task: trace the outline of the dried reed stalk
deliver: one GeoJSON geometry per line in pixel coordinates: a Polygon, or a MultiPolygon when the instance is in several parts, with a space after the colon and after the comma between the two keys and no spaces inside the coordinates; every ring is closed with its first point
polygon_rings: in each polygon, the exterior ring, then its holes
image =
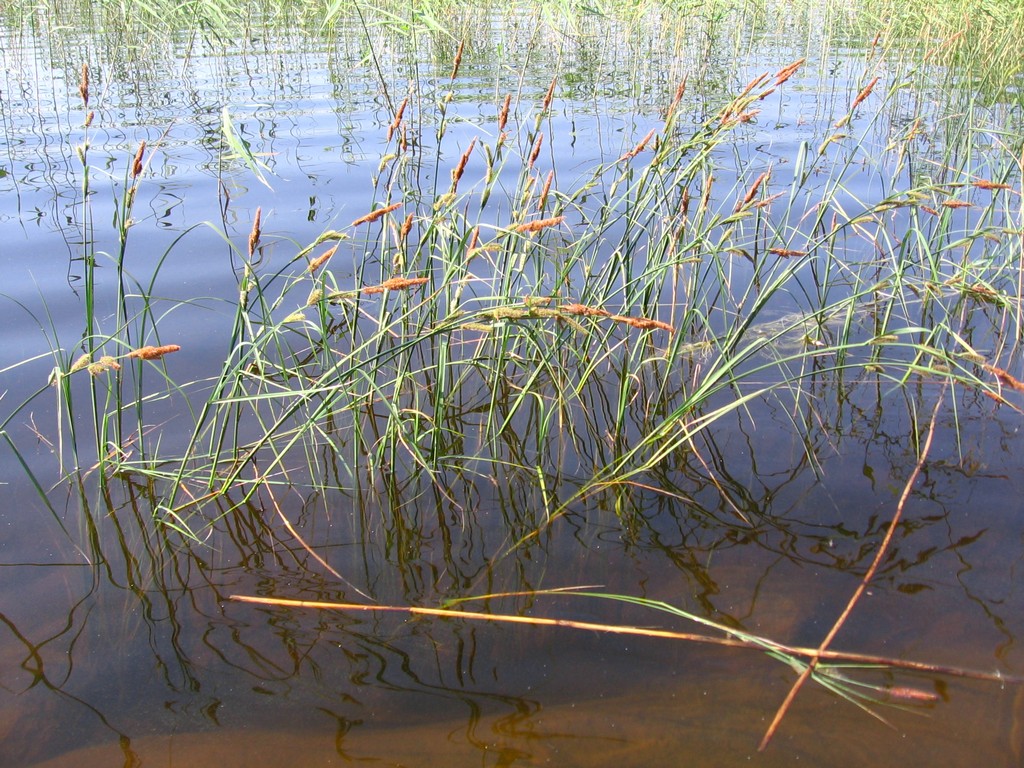
{"type": "MultiPolygon", "coordinates": [[[[401,613],[468,620],[512,623],[539,626],[553,626],[572,629],[696,642],[728,647],[765,651],[772,650],[795,657],[815,657],[868,665],[881,665],[923,672],[932,672],[1003,683],[1021,682],[1021,678],[1014,678],[1002,675],[875,655],[789,646],[762,638],[755,642],[732,637],[722,637],[649,628],[505,614],[498,614],[412,606],[376,605],[291,599],[233,594],[229,596],[230,600],[254,604],[290,608],[310,608],[324,610],[401,613]]],[[[890,689],[898,694],[900,689],[890,689]]]]}
{"type": "Polygon", "coordinates": [[[872,562],[845,608],[820,645],[817,653],[811,656],[807,665],[794,684],[777,712],[758,747],[758,752],[766,749],[799,691],[816,669],[821,658],[821,653],[826,650],[841,628],[864,593],[879,567],[888,554],[889,546],[896,532],[905,507],[929,454],[938,422],[937,416],[941,405],[944,401],[945,389],[937,399],[931,415],[931,419],[919,457],[905,484],[894,513],[881,543],[872,562]]]}

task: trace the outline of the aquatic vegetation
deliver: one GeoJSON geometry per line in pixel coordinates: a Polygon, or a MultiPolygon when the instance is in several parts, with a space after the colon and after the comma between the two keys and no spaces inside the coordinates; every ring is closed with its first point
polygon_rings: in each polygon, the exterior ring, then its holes
{"type": "MultiPolygon", "coordinates": [[[[708,552],[776,535],[781,555],[858,577],[857,599],[890,568],[913,571],[896,543],[912,529],[901,514],[938,431],[963,458],[962,423],[1019,411],[1019,342],[1024,332],[1020,115],[1003,49],[1021,27],[1010,3],[991,3],[991,15],[963,7],[925,15],[923,3],[786,3],[807,47],[771,47],[768,4],[703,3],[695,14],[666,3],[533,4],[512,10],[430,4],[206,3],[186,7],[192,46],[214,48],[244,30],[243,57],[262,55],[257,26],[310,35],[348,99],[355,61],[367,96],[353,113],[337,106],[339,141],[363,185],[324,221],[294,222],[274,204],[287,179],[273,120],[260,124],[258,101],[195,109],[212,190],[169,239],[140,241],[159,207],[146,193],[173,194],[154,168],[181,149],[172,124],[160,135],[103,141],[118,128],[102,94],[130,70],[140,93],[149,93],[142,44],[175,50],[183,10],[162,3],[63,5],[134,41],[108,62],[65,65],[77,128],[62,139],[76,191],[67,226],[81,273],[70,324],[51,297],[18,304],[44,331],[52,369],[0,417],[0,434],[54,520],[54,487],[68,489],[93,529],[126,498],[156,564],[148,577],[124,554],[129,579],[185,592],[196,553],[226,535],[240,562],[282,551],[306,580],[328,573],[334,585],[396,609],[453,621],[470,617],[450,607],[470,597],[501,602],[481,615],[527,624],[531,599],[547,593],[531,569],[559,531],[584,539],[612,530],[627,546],[675,526],[712,539],[708,552]],[[819,474],[852,433],[880,431],[885,411],[900,456],[880,485],[905,491],[836,552],[833,539],[854,523],[790,525],[730,470],[716,435],[783,423],[800,446],[776,474],[819,474]],[[228,255],[235,283],[219,291],[165,282],[183,253],[215,247],[228,255]],[[333,559],[321,526],[340,532],[397,575],[356,574],[333,559]],[[609,112],[584,164],[571,147],[592,137],[577,122],[594,105],[609,112]],[[637,73],[624,88],[605,81],[603,55],[620,58],[637,73]],[[444,548],[439,577],[423,588],[417,551],[444,548]],[[828,72],[822,49],[851,39],[861,48],[828,72]],[[535,60],[547,45],[583,50],[570,66],[535,60]],[[392,577],[413,597],[447,608],[396,604],[392,577]],[[34,457],[23,424],[53,455],[34,457]],[[491,44],[506,46],[501,64],[487,58],[491,44]],[[484,533],[476,518],[501,518],[484,533]]],[[[933,693],[895,680],[871,684],[840,663],[874,664],[895,677],[903,659],[831,652],[843,615],[820,645],[804,648],[685,606],[689,596],[638,598],[621,585],[588,595],[688,618],[783,661],[802,680],[810,679],[860,705],[886,699],[935,705],[933,693]]],[[[9,34],[49,28],[55,3],[9,4],[2,10],[9,34]]],[[[580,621],[578,627],[611,633],[630,625],[580,621]]],[[[922,664],[915,670],[953,676],[958,667],[922,664]]],[[[306,603],[356,608],[332,594],[306,603]]],[[[263,594],[260,605],[289,606],[288,597],[263,594]]],[[[36,354],[2,370],[35,370],[36,354]]]]}

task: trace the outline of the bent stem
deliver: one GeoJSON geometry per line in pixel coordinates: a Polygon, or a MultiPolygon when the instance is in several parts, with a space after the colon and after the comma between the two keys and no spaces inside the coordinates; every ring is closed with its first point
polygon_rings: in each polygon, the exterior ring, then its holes
{"type": "Polygon", "coordinates": [[[777,711],[758,748],[759,752],[766,749],[800,690],[806,682],[814,673],[825,651],[848,618],[857,604],[887,553],[908,499],[926,461],[930,451],[938,420],[938,414],[945,395],[945,385],[937,399],[931,415],[931,419],[918,460],[909,476],[899,499],[886,533],[872,562],[845,608],[801,673],[777,711]]]}

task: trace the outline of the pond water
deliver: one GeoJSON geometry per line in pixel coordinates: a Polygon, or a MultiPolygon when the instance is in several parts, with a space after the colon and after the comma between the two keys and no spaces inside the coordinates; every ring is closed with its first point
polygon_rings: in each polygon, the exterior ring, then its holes
{"type": "MultiPolygon", "coordinates": [[[[0,32],[0,266],[0,424],[5,505],[0,510],[0,762],[7,766],[546,765],[1021,765],[1024,758],[1024,616],[1019,325],[1021,107],[1013,89],[972,92],[911,41],[875,37],[851,18],[786,4],[787,12],[563,18],[540,8],[462,9],[441,27],[340,15],[327,31],[300,19],[255,22],[233,39],[186,29],[153,33],[95,21],[68,29],[45,17],[5,17],[0,32]],[[798,674],[784,653],[574,627],[239,601],[243,597],[445,609],[770,640],[803,649],[821,644],[870,568],[897,510],[902,513],[878,569],[830,648],[877,659],[837,659],[824,680],[805,685],[764,752],[759,742],[798,674]],[[649,131],[662,132],[683,77],[688,84],[675,109],[677,135],[698,137],[671,162],[701,164],[687,177],[617,169],[649,131]],[[646,267],[662,221],[717,216],[664,273],[646,267]],[[720,137],[721,111],[764,71],[760,94],[790,62],[807,60],[720,137]],[[597,332],[564,306],[598,300],[612,312],[673,325],[597,332]],[[430,276],[450,315],[416,292],[357,293],[404,274],[430,276]],[[566,216],[531,239],[502,252],[512,222],[566,216]],[[666,603],[718,629],[639,604],[557,591],[569,588],[666,603]],[[135,368],[123,354],[140,345],[180,344],[181,350],[135,368]],[[68,373],[81,354],[117,354],[123,369],[68,373]],[[313,284],[307,262],[336,242],[339,248],[313,284]],[[905,506],[900,501],[933,423],[935,433],[905,506]],[[350,223],[395,201],[404,207],[364,226],[350,223]],[[256,248],[245,249],[258,209],[262,228],[256,248]],[[83,62],[90,73],[88,106],[80,91],[83,62]],[[451,380],[463,387],[440,407],[451,380]]],[[[666,130],[637,159],[683,139],[666,130]]]]}

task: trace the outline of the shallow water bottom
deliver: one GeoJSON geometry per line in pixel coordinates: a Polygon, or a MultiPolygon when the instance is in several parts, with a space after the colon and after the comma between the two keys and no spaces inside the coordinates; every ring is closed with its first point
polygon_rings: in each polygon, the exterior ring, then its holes
{"type": "Polygon", "coordinates": [[[802,695],[768,750],[759,754],[756,747],[785,688],[780,678],[769,685],[755,702],[745,681],[708,680],[708,685],[685,684],[651,692],[546,706],[539,704],[533,712],[482,714],[475,718],[403,726],[351,723],[335,730],[282,730],[237,728],[139,736],[125,743],[112,741],[75,750],[35,765],[39,768],[111,766],[253,768],[290,765],[331,766],[361,763],[392,766],[692,766],[721,767],[752,763],[765,766],[794,765],[865,766],[869,765],[1020,766],[1020,743],[1007,743],[1005,733],[1019,734],[1019,722],[1006,729],[1006,718],[1024,718],[1021,695],[1009,690],[994,698],[970,683],[948,690],[948,700],[930,710],[884,712],[891,725],[885,727],[854,707],[817,692],[802,695]]]}

